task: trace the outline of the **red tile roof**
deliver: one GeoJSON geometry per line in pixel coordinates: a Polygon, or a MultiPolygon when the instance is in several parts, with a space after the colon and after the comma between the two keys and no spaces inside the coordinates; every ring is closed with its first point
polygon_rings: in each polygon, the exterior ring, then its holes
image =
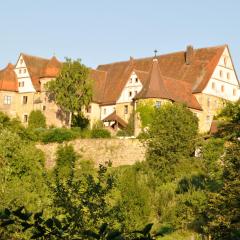
{"type": "Polygon", "coordinates": [[[21,54],[25,62],[31,78],[32,80],[33,85],[36,91],[40,91],[40,78],[43,77],[55,77],[57,76],[59,72],[61,67],[61,63],[54,57],[50,59],[47,59],[39,57],[28,55],[23,53],[21,54]]]}
{"type": "MultiPolygon", "coordinates": [[[[227,45],[196,49],[193,50],[192,57],[190,64],[186,63],[186,51],[177,52],[158,56],[155,58],[157,58],[163,79],[171,79],[174,81],[180,81],[179,85],[186,88],[193,93],[197,93],[203,90],[210,78],[223,52],[227,45]]],[[[98,70],[106,72],[106,78],[102,82],[104,90],[101,100],[102,104],[108,104],[115,103],[118,99],[132,72],[135,71],[149,73],[152,63],[153,57],[137,59],[132,58],[128,61],[119,62],[103,65],[99,65],[97,69],[98,70]]],[[[175,95],[174,99],[180,98],[181,93],[181,89],[177,88],[175,91],[174,89],[175,95]]],[[[191,99],[192,102],[196,102],[195,99],[191,99]]],[[[174,86],[172,82],[168,84],[174,86]]],[[[146,78],[142,81],[146,81],[146,78]]]]}
{"type": "Polygon", "coordinates": [[[43,70],[41,74],[41,77],[49,78],[58,76],[58,75],[60,72],[62,65],[62,63],[58,61],[58,60],[55,56],[51,58],[48,62],[46,66],[43,70]]]}
{"type": "Polygon", "coordinates": [[[6,68],[2,70],[0,70],[0,90],[3,91],[13,91],[17,92],[18,90],[18,81],[16,75],[14,71],[14,65],[10,64],[8,64],[6,68]]]}
{"type": "Polygon", "coordinates": [[[150,70],[149,75],[143,86],[142,90],[137,95],[135,98],[136,99],[153,98],[157,98],[168,99],[173,100],[171,96],[168,91],[168,89],[165,84],[165,82],[161,73],[160,72],[158,61],[157,59],[153,59],[152,65],[150,70]]]}
{"type": "Polygon", "coordinates": [[[126,127],[127,125],[127,124],[121,117],[116,114],[116,111],[113,112],[113,113],[108,116],[104,119],[102,120],[106,122],[111,121],[115,121],[123,127],[126,127]]]}

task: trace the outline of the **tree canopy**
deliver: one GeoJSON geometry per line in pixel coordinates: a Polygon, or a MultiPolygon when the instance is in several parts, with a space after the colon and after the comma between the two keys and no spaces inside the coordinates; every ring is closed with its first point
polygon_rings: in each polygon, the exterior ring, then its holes
{"type": "MultiPolygon", "coordinates": [[[[52,94],[56,103],[62,110],[71,114],[78,113],[76,114],[81,114],[82,108],[88,106],[92,98],[92,82],[89,78],[89,69],[85,65],[81,63],[81,60],[72,60],[67,57],[66,62],[63,63],[61,71],[59,75],[56,79],[51,81],[46,84],[46,87],[50,94],[52,94]]],[[[70,121],[71,123],[71,118],[70,121]]]]}

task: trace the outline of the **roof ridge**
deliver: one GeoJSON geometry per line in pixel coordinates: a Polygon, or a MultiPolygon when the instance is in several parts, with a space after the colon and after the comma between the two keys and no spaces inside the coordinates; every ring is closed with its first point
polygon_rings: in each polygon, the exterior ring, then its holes
{"type": "Polygon", "coordinates": [[[52,58],[46,58],[33,55],[28,54],[21,52],[20,55],[28,57],[37,58],[38,59],[45,60],[49,61],[54,57],[58,60],[55,56],[51,57],[52,58]]]}
{"type": "MultiPolygon", "coordinates": [[[[228,44],[221,44],[223,45],[210,46],[208,47],[194,48],[194,51],[199,50],[206,49],[210,49],[224,47],[228,46],[228,44]]],[[[111,65],[116,64],[118,64],[130,62],[130,60],[125,60],[121,61],[118,61],[110,63],[102,64],[98,65],[97,68],[99,67],[111,65]]],[[[156,58],[157,58],[170,55],[180,53],[185,52],[185,50],[180,50],[182,51],[174,51],[169,53],[165,53],[160,55],[157,55],[156,58]]],[[[148,56],[150,57],[134,58],[134,61],[145,60],[150,59],[155,57],[153,57],[148,56]]]]}

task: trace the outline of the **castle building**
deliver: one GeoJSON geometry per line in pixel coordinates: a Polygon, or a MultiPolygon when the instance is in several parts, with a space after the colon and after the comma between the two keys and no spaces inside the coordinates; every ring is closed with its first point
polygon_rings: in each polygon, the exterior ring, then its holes
{"type": "MultiPolygon", "coordinates": [[[[175,102],[184,103],[199,119],[199,128],[200,132],[207,132],[210,128],[214,117],[222,107],[225,100],[232,101],[237,101],[240,96],[239,82],[230,53],[229,49],[227,45],[195,49],[190,45],[183,51],[140,59],[135,59],[131,57],[128,61],[117,62],[98,66],[97,69],[90,69],[90,77],[93,81],[93,96],[91,104],[83,111],[86,117],[89,118],[91,127],[98,120],[103,121],[106,127],[116,130],[124,128],[127,124],[131,115],[135,114],[135,131],[136,135],[140,132],[141,124],[136,112],[138,104],[145,102],[150,102],[157,107],[159,107],[166,102],[175,102]]],[[[62,126],[67,125],[67,118],[58,106],[49,98],[44,87],[45,83],[57,77],[61,69],[61,63],[54,57],[50,59],[45,59],[24,54],[20,54],[19,58],[15,66],[10,64],[4,69],[0,71],[0,110],[5,112],[14,117],[18,116],[23,122],[27,124],[29,114],[33,110],[39,109],[45,114],[48,125],[62,126]]]]}

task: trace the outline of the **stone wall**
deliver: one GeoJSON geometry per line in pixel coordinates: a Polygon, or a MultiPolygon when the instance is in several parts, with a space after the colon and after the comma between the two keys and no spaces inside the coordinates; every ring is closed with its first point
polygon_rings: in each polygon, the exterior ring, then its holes
{"type": "MultiPolygon", "coordinates": [[[[113,166],[115,167],[123,165],[131,165],[138,161],[143,161],[145,157],[145,148],[139,140],[135,139],[78,139],[69,143],[73,145],[76,152],[81,155],[84,160],[92,160],[96,166],[103,164],[108,161],[111,161],[113,166]]],[[[55,163],[55,156],[56,150],[59,144],[54,143],[52,144],[46,144],[48,145],[39,144],[36,146],[40,149],[45,153],[46,159],[46,167],[50,169],[50,168],[54,167],[55,163]]]]}

